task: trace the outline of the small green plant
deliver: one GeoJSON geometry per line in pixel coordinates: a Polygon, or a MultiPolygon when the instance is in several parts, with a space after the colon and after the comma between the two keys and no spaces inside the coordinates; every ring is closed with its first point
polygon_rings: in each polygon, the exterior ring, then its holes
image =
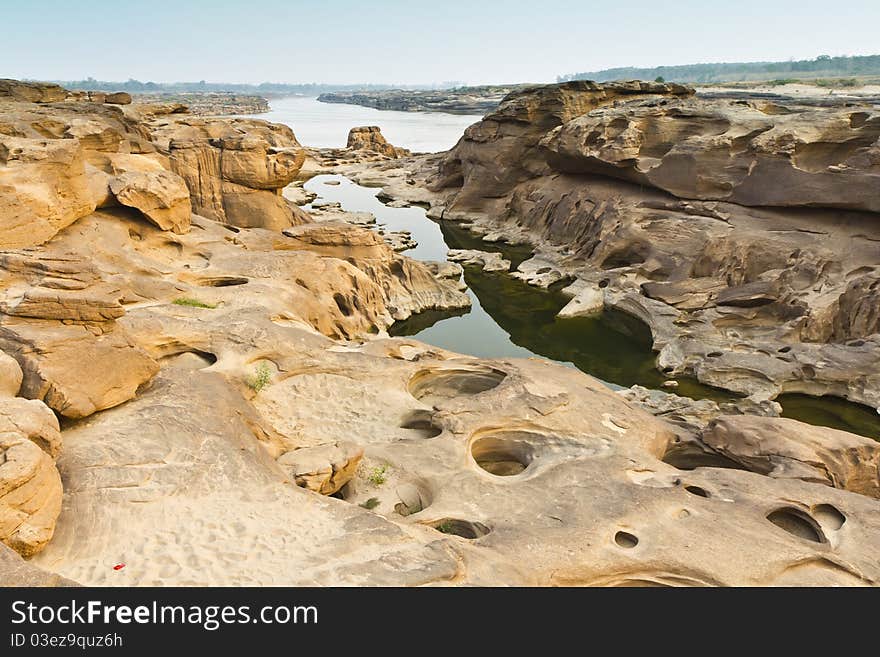
{"type": "Polygon", "coordinates": [[[258,393],[271,383],[271,370],[265,362],[258,365],[252,378],[248,382],[249,387],[258,393]]]}
{"type": "Polygon", "coordinates": [[[367,500],[359,505],[363,508],[370,510],[374,509],[379,506],[380,502],[378,498],[372,497],[367,500]]]}
{"type": "Polygon", "coordinates": [[[436,526],[436,529],[442,533],[449,534],[454,533],[454,527],[451,521],[445,521],[436,526]]]}
{"type": "Polygon", "coordinates": [[[372,469],[367,479],[374,485],[377,486],[383,485],[387,480],[387,465],[381,465],[372,469]]]}
{"type": "Polygon", "coordinates": [[[654,81],[657,83],[665,83],[666,81],[664,77],[662,76],[657,76],[654,81]]]}
{"type": "Polygon", "coordinates": [[[201,301],[197,299],[185,297],[181,297],[173,300],[173,304],[181,306],[209,309],[213,309],[217,308],[217,304],[212,304],[201,301]]]}

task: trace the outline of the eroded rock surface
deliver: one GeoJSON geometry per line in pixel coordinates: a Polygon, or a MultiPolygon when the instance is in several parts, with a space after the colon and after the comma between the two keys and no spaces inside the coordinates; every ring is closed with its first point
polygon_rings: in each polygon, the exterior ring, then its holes
{"type": "Polygon", "coordinates": [[[171,170],[185,181],[189,190],[193,212],[213,220],[239,227],[259,227],[278,230],[300,223],[298,216],[282,196],[281,189],[293,181],[303,164],[304,154],[290,129],[286,126],[253,119],[166,118],[157,120],[152,124],[154,138],[162,151],[169,156],[171,170]]]}
{"type": "Polygon", "coordinates": [[[591,290],[564,315],[613,308],[632,314],[652,328],[658,368],[671,375],[692,375],[705,383],[764,400],[789,392],[841,397],[876,408],[880,407],[880,341],[875,299],[880,261],[876,154],[880,128],[876,107],[837,101],[821,105],[799,105],[796,101],[702,97],[674,84],[580,82],[525,89],[509,95],[498,109],[470,128],[452,151],[402,162],[397,168],[349,165],[339,169],[381,186],[386,197],[431,204],[430,217],[462,221],[486,238],[534,243],[538,253],[514,274],[532,284],[546,286],[565,278],[577,278],[572,295],[591,290]]]}
{"type": "Polygon", "coordinates": [[[774,477],[794,478],[817,482],[880,499],[880,442],[845,432],[822,427],[814,427],[792,420],[781,418],[766,418],[750,416],[732,416],[715,419],[703,434],[703,441],[719,452],[756,472],[774,477]]]}
{"type": "MultiPolygon", "coordinates": [[[[123,117],[137,153],[102,131],[76,130],[94,208],[68,222],[45,219],[64,205],[62,193],[31,218],[35,227],[52,226],[37,240],[9,243],[0,256],[0,347],[12,360],[0,356],[0,536],[31,562],[25,565],[0,548],[0,583],[53,583],[65,578],[88,585],[868,585],[879,581],[880,509],[866,487],[865,464],[841,466],[839,482],[764,475],[741,441],[714,441],[719,453],[757,471],[672,463],[669,455],[681,434],[703,436],[702,416],[696,412],[673,424],[577,370],[536,359],[475,359],[384,333],[394,321],[424,310],[466,306],[457,264],[417,262],[394,252],[377,233],[343,220],[296,215],[279,192],[299,170],[297,145],[290,129],[250,120],[143,118],[91,102],[40,105],[15,101],[7,116],[55,116],[65,131],[75,115],[106,129],[108,117],[123,117]],[[179,174],[187,186],[194,211],[188,232],[178,233],[115,201],[113,182],[130,171],[179,174]]],[[[550,107],[559,121],[595,104],[599,92],[612,99],[689,93],[687,89],[650,85],[620,85],[599,90],[580,83],[549,92],[544,100],[518,96],[495,123],[513,139],[541,137],[523,118],[550,107]]],[[[671,345],[683,310],[630,288],[600,281],[577,292],[598,291],[604,304],[644,307],[665,320],[671,345]]],[[[755,286],[730,292],[724,299],[737,314],[761,311],[782,288],[755,286]]],[[[520,268],[536,283],[570,270],[550,254],[520,268]]],[[[399,175],[410,202],[439,197],[399,175]]],[[[788,443],[779,447],[779,458],[805,463],[788,443]]],[[[653,291],[669,300],[691,293],[685,287],[653,291]]],[[[56,174],[39,166],[30,173],[40,185],[56,174]]]]}
{"type": "Polygon", "coordinates": [[[347,142],[347,148],[353,150],[364,150],[376,152],[392,158],[402,157],[411,154],[408,150],[395,147],[388,142],[382,134],[378,126],[353,127],[349,132],[347,142]]]}

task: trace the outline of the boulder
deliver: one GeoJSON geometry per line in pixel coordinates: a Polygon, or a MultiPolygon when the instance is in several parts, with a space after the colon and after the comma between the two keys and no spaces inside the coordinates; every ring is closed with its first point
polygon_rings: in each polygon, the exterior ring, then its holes
{"type": "Polygon", "coordinates": [[[281,190],[293,181],[303,164],[305,155],[290,129],[285,126],[249,119],[200,119],[189,118],[163,122],[154,133],[160,144],[166,145],[172,171],[181,177],[188,188],[193,212],[217,221],[240,227],[260,227],[279,231],[301,222],[282,195],[281,190]]]}
{"type": "Polygon", "coordinates": [[[0,326],[0,348],[16,358],[24,373],[24,378],[20,393],[24,397],[43,400],[49,407],[68,418],[82,418],[100,410],[112,407],[134,397],[138,388],[151,379],[158,370],[156,362],[132,342],[121,327],[109,327],[95,334],[87,325],[64,324],[48,321],[7,318],[0,326]]]}
{"type": "Polygon", "coordinates": [[[171,172],[163,171],[133,172],[124,173],[110,181],[110,188],[120,204],[138,209],[144,216],[163,230],[169,230],[176,233],[186,233],[190,228],[191,205],[188,188],[181,177],[171,172]]]}
{"type": "Polygon", "coordinates": [[[0,540],[23,556],[31,556],[41,550],[52,537],[56,520],[61,508],[62,488],[61,479],[52,458],[38,446],[24,435],[14,432],[2,432],[0,436],[0,540]]]}
{"type": "Polygon", "coordinates": [[[119,105],[128,105],[132,103],[132,98],[130,94],[126,92],[115,92],[106,94],[104,98],[104,103],[119,105]]]}
{"type": "Polygon", "coordinates": [[[52,458],[56,458],[60,452],[62,439],[58,420],[54,413],[42,401],[15,397],[0,400],[0,434],[13,433],[20,434],[37,445],[52,458]]]}
{"type": "Polygon", "coordinates": [[[65,227],[94,210],[96,205],[86,174],[84,151],[77,139],[36,140],[0,135],[0,248],[6,249],[43,243],[65,227]]]}
{"type": "Polygon", "coordinates": [[[363,126],[361,127],[355,127],[350,130],[347,141],[347,148],[353,150],[365,150],[375,152],[393,158],[403,157],[409,155],[410,151],[400,148],[395,147],[388,143],[382,134],[379,126],[363,126]]]}
{"type": "Polygon", "coordinates": [[[355,444],[343,442],[302,448],[286,453],[279,457],[278,462],[294,481],[299,486],[324,495],[332,495],[341,489],[355,474],[363,454],[363,448],[355,444]]]}
{"type": "Polygon", "coordinates": [[[509,260],[505,259],[501,253],[493,252],[487,252],[475,250],[457,250],[453,249],[448,251],[447,257],[450,261],[459,263],[465,265],[479,266],[483,271],[509,271],[511,264],[509,260]]]}
{"type": "Polygon", "coordinates": [[[0,350],[0,398],[7,397],[15,397],[18,393],[21,386],[23,375],[20,367],[15,359],[0,350]]]}

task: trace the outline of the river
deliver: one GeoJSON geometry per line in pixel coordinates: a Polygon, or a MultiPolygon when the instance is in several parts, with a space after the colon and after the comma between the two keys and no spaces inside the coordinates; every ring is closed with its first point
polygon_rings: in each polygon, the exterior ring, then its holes
{"type": "Polygon", "coordinates": [[[391,144],[417,152],[434,152],[447,150],[456,144],[465,128],[483,118],[478,115],[459,115],[425,112],[405,112],[381,110],[354,105],[322,103],[313,97],[286,97],[271,100],[269,112],[254,117],[291,126],[299,142],[304,145],[317,148],[345,148],[349,130],[356,126],[378,125],[383,135],[391,144]]]}
{"type": "MultiPolygon", "coordinates": [[[[390,334],[411,336],[430,344],[479,357],[494,358],[538,356],[577,368],[600,379],[614,388],[637,384],[658,390],[667,379],[656,368],[649,329],[637,320],[618,312],[606,312],[590,318],[559,319],[555,316],[568,300],[558,291],[535,288],[504,273],[488,273],[469,265],[463,272],[473,306],[468,312],[450,313],[426,312],[392,326],[390,334]]],[[[445,150],[454,145],[466,127],[481,117],[443,114],[383,111],[352,105],[318,103],[315,98],[294,97],[272,100],[270,112],[257,117],[290,125],[302,144],[315,147],[337,148],[345,146],[349,128],[358,125],[378,125],[390,143],[421,153],[445,150]]],[[[322,175],[309,180],[304,186],[325,201],[339,201],[345,210],[370,212],[390,230],[409,230],[419,245],[404,254],[423,260],[445,260],[448,249],[467,248],[501,252],[516,265],[530,255],[529,248],[487,243],[454,223],[431,221],[421,207],[391,208],[376,199],[377,189],[362,187],[343,177],[322,175]],[[327,186],[329,180],[340,184],[327,186]]],[[[832,397],[814,398],[801,395],[781,395],[777,400],[783,405],[783,415],[814,424],[837,428],[880,439],[880,417],[873,409],[832,397]]],[[[679,377],[674,393],[698,399],[708,398],[719,402],[735,399],[731,393],[701,384],[691,378],[679,377]]]]}

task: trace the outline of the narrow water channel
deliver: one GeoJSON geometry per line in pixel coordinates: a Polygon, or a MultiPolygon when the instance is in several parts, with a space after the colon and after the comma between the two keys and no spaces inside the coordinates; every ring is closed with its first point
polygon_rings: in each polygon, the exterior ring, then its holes
{"type": "MultiPolygon", "coordinates": [[[[412,336],[426,343],[474,356],[492,358],[538,356],[580,369],[614,387],[628,387],[635,384],[658,390],[668,379],[656,369],[650,330],[638,320],[620,312],[607,311],[592,317],[560,319],[555,316],[569,300],[556,289],[546,290],[531,286],[502,272],[483,272],[480,267],[466,266],[463,274],[473,306],[469,311],[456,313],[427,311],[391,327],[391,335],[412,336]]],[[[391,231],[409,230],[419,245],[403,253],[421,260],[445,261],[448,249],[475,249],[500,252],[516,266],[531,255],[529,247],[487,242],[455,223],[429,220],[421,207],[391,208],[375,198],[378,190],[357,185],[341,175],[320,175],[305,183],[306,189],[317,194],[321,200],[340,203],[345,210],[373,213],[379,225],[391,231]]],[[[778,400],[783,406],[783,415],[810,423],[837,428],[880,439],[880,416],[873,409],[836,398],[814,398],[801,395],[783,395],[778,400]]],[[[696,399],[710,399],[721,402],[735,399],[732,393],[704,385],[691,378],[678,377],[674,393],[696,399]]]]}

